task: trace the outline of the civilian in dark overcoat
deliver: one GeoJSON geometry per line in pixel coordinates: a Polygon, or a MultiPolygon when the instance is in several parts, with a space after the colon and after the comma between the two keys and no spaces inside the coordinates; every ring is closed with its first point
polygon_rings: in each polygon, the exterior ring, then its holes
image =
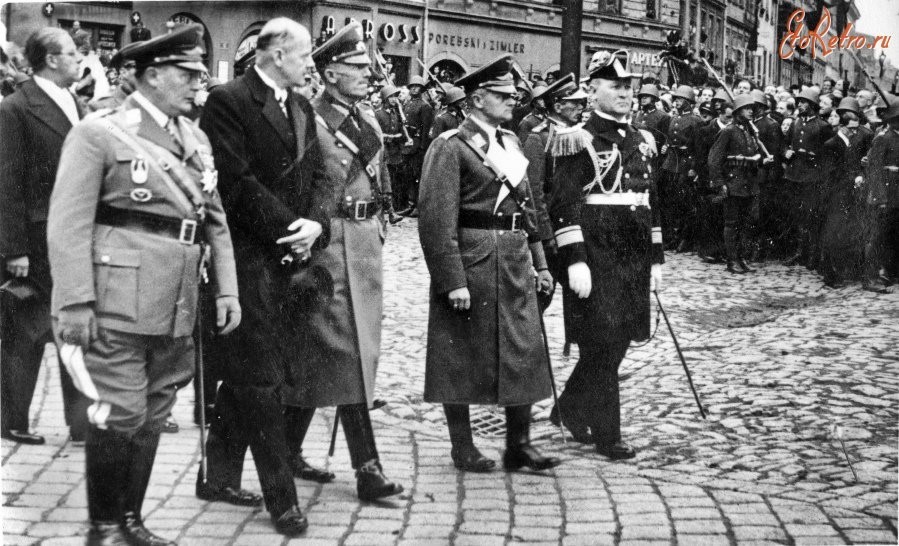
{"type": "Polygon", "coordinates": [[[510,72],[511,56],[506,54],[456,82],[467,91],[471,114],[456,131],[443,132],[429,147],[422,176],[419,233],[431,280],[424,401],[444,404],[452,443],[451,455],[457,469],[480,472],[490,471],[496,464],[482,455],[472,443],[468,404],[495,404],[506,407],[507,431],[504,467],[511,471],[525,466],[538,471],[556,466],[560,461],[540,455],[529,443],[530,405],[549,396],[551,384],[540,328],[533,269],[551,284],[534,220],[530,188],[524,170],[526,162],[514,133],[499,128],[500,122],[511,119],[515,90],[510,72]],[[484,164],[489,160],[508,179],[509,187],[499,181],[497,173],[484,164]]]}
{"type": "Polygon", "coordinates": [[[207,480],[198,477],[197,494],[204,498],[240,504],[254,504],[254,497],[240,490],[240,475],[247,443],[253,453],[267,507],[280,532],[293,535],[305,527],[305,519],[299,511],[287,450],[281,400],[284,389],[298,380],[304,361],[298,357],[306,324],[298,316],[307,302],[296,283],[309,268],[299,270],[297,265],[326,246],[335,197],[324,167],[316,135],[315,116],[309,103],[290,87],[305,83],[305,67],[312,44],[307,30],[296,22],[281,17],[266,24],[257,43],[256,65],[237,79],[214,88],[207,99],[200,125],[209,135],[219,176],[219,186],[233,239],[244,315],[242,327],[231,336],[209,339],[206,358],[221,368],[223,382],[217,397],[215,415],[207,443],[209,459],[207,480]],[[293,265],[285,265],[285,257],[293,259],[293,265]]]}
{"type": "Polygon", "coordinates": [[[881,117],[887,125],[886,130],[874,137],[868,156],[868,165],[866,169],[867,203],[869,208],[868,235],[865,247],[865,268],[863,285],[866,290],[883,293],[893,291],[894,287],[888,285],[899,279],[899,102],[894,102],[885,109],[881,117]],[[882,278],[880,273],[882,268],[887,279],[882,278]]]}
{"type": "Polygon", "coordinates": [[[648,131],[634,129],[627,121],[633,94],[630,81],[635,75],[626,71],[627,52],[600,51],[595,54],[589,66],[590,87],[596,109],[579,132],[571,135],[569,145],[560,147],[549,204],[549,210],[562,260],[567,267],[567,285],[578,297],[575,301],[576,338],[581,357],[569,379],[556,411],[565,424],[584,435],[589,427],[597,452],[613,459],[632,458],[636,451],[621,439],[618,369],[632,340],[646,340],[650,334],[650,291],[660,287],[663,252],[655,173],[651,164],[656,151],[654,140],[648,131]]]}
{"type": "MultiPolygon", "coordinates": [[[[2,438],[29,444],[44,443],[42,437],[29,433],[29,409],[46,343],[52,340],[49,307],[52,283],[47,253],[46,232],[49,203],[64,140],[72,127],[82,116],[80,105],[67,88],[78,79],[78,64],[81,57],[69,35],[62,30],[46,28],[29,37],[25,52],[34,71],[34,77],[24,82],[16,92],[4,99],[0,105],[0,254],[3,264],[0,283],[15,278],[28,284],[36,295],[26,300],[17,300],[2,292],[0,372],[2,376],[2,414],[0,425],[2,438]]],[[[73,440],[83,441],[87,425],[86,409],[89,403],[75,388],[67,371],[61,366],[61,379],[66,422],[73,440]]]]}

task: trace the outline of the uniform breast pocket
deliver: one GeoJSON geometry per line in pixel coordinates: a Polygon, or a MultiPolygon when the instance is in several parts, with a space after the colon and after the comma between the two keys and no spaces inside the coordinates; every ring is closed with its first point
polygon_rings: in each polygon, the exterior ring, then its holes
{"type": "Polygon", "coordinates": [[[460,230],[458,244],[462,263],[465,268],[471,267],[478,263],[487,259],[494,250],[494,234],[491,230],[471,229],[460,230]]]}
{"type": "Polygon", "coordinates": [[[140,251],[129,249],[105,248],[96,248],[93,256],[97,303],[97,310],[99,314],[133,322],[137,320],[140,283],[140,266],[141,260],[140,251]]]}

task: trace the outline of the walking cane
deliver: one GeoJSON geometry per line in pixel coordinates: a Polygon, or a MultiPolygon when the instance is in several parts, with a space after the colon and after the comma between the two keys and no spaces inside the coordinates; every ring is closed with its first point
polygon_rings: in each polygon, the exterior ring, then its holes
{"type": "Polygon", "coordinates": [[[689,386],[691,390],[701,415],[703,419],[706,419],[706,414],[701,403],[693,383],[692,378],[679,344],[666,313],[662,305],[657,291],[653,290],[660,311],[664,319],[674,342],[676,350],[685,371],[689,386]]]}
{"type": "Polygon", "coordinates": [[[562,436],[563,444],[567,446],[567,442],[564,431],[562,411],[561,404],[560,406],[551,362],[547,335],[543,316],[538,307],[538,314],[541,330],[547,365],[549,375],[551,380],[551,384],[554,403],[556,408],[558,408],[559,418],[559,428],[561,436],[562,436]]]}

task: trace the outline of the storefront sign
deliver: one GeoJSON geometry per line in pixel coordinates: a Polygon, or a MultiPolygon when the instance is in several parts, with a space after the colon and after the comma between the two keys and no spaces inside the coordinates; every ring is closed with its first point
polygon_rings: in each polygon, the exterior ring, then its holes
{"type": "Polygon", "coordinates": [[[441,45],[451,47],[475,49],[505,53],[520,54],[525,54],[525,44],[521,42],[507,41],[486,38],[482,36],[451,34],[435,33],[429,32],[428,37],[429,44],[441,45]]]}
{"type": "Polygon", "coordinates": [[[102,49],[114,49],[118,47],[119,38],[118,33],[115,29],[103,28],[98,29],[98,39],[97,46],[102,49]]]}
{"type": "MultiPolygon", "coordinates": [[[[421,34],[418,26],[405,24],[400,24],[389,21],[381,24],[378,28],[378,35],[382,41],[410,44],[418,44],[421,40],[421,34]]],[[[351,17],[346,17],[344,21],[344,26],[357,22],[361,25],[363,33],[363,40],[368,41],[373,37],[375,25],[373,21],[366,19],[360,21],[351,17]]],[[[324,39],[333,35],[336,31],[335,17],[330,15],[323,17],[320,32],[320,36],[324,39]]]]}
{"type": "Polygon", "coordinates": [[[242,59],[250,52],[256,49],[258,38],[258,33],[245,37],[241,42],[236,49],[235,58],[236,61],[242,59]]]}
{"type": "Polygon", "coordinates": [[[636,51],[632,51],[630,55],[630,63],[637,66],[652,67],[662,67],[662,59],[658,53],[651,53],[636,51]]]}

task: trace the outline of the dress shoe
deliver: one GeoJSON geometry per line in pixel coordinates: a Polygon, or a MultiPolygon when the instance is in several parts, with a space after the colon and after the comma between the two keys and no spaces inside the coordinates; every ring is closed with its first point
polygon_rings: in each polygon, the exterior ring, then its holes
{"type": "Polygon", "coordinates": [[[212,502],[223,502],[234,505],[241,506],[257,507],[262,505],[263,499],[260,495],[241,489],[236,490],[230,487],[226,487],[216,490],[207,485],[198,483],[196,489],[196,496],[201,499],[212,502]]]}
{"type": "Polygon", "coordinates": [[[726,266],[726,270],[731,273],[741,275],[747,273],[743,269],[738,266],[735,262],[729,261],[726,266]]]}
{"type": "Polygon", "coordinates": [[[166,433],[179,433],[180,428],[177,422],[176,422],[170,415],[162,426],[161,432],[166,433]]]}
{"type": "Polygon", "coordinates": [[[46,439],[42,436],[30,433],[26,431],[13,430],[9,430],[3,432],[0,436],[1,437],[18,443],[32,445],[43,445],[46,439]]]}
{"type": "Polygon", "coordinates": [[[123,517],[122,528],[130,546],[176,546],[176,543],[163,538],[149,531],[144,525],[139,515],[134,512],[126,512],[123,517]]]}
{"type": "Polygon", "coordinates": [[[308,525],[307,520],[298,507],[294,506],[280,516],[276,518],[272,516],[275,528],[279,533],[290,536],[295,536],[300,534],[307,529],[308,525]]]}
{"type": "Polygon", "coordinates": [[[496,467],[496,462],[484,456],[474,445],[461,449],[452,448],[451,455],[455,468],[468,472],[481,473],[491,472],[496,467]]]}
{"type": "Polygon", "coordinates": [[[570,356],[571,343],[567,341],[564,343],[562,355],[566,357],[570,356]]]}
{"type": "Polygon", "coordinates": [[[744,273],[748,273],[755,272],[756,270],[750,267],[744,259],[739,259],[737,263],[737,264],[741,270],[742,269],[744,273]]]}
{"type": "MultiPolygon", "coordinates": [[[[567,418],[564,423],[574,440],[580,443],[589,444],[594,442],[587,426],[571,418],[567,418]]],[[[550,414],[549,419],[557,428],[562,422],[559,411],[557,406],[554,406],[550,414]]]]}
{"type": "Polygon", "coordinates": [[[290,466],[294,476],[301,479],[324,484],[335,480],[335,474],[325,470],[316,468],[311,465],[303,458],[300,453],[291,458],[290,462],[290,466]]]}
{"type": "Polygon", "coordinates": [[[888,294],[893,292],[893,288],[885,284],[879,280],[869,281],[863,282],[862,288],[867,291],[884,294],[888,294]]]}
{"type": "Polygon", "coordinates": [[[507,448],[503,458],[503,464],[506,471],[514,471],[526,467],[536,471],[540,471],[550,469],[560,465],[561,461],[559,458],[543,456],[534,447],[529,444],[523,444],[511,448],[507,448]]]}
{"type": "Polygon", "coordinates": [[[621,460],[633,458],[636,456],[636,451],[629,445],[621,441],[620,441],[610,445],[601,445],[597,444],[596,448],[596,452],[613,460],[621,460]]]}
{"type": "Polygon", "coordinates": [[[384,474],[380,463],[377,459],[373,459],[363,464],[356,472],[357,486],[357,494],[359,499],[369,501],[402,493],[404,489],[401,485],[391,482],[384,474]]]}
{"type": "Polygon", "coordinates": [[[404,219],[404,217],[400,215],[393,212],[389,212],[391,213],[388,213],[388,220],[391,225],[394,225],[400,222],[404,219]]]}
{"type": "Polygon", "coordinates": [[[86,539],[86,546],[129,546],[129,542],[123,532],[120,524],[116,522],[100,521],[92,521],[86,539]]]}

